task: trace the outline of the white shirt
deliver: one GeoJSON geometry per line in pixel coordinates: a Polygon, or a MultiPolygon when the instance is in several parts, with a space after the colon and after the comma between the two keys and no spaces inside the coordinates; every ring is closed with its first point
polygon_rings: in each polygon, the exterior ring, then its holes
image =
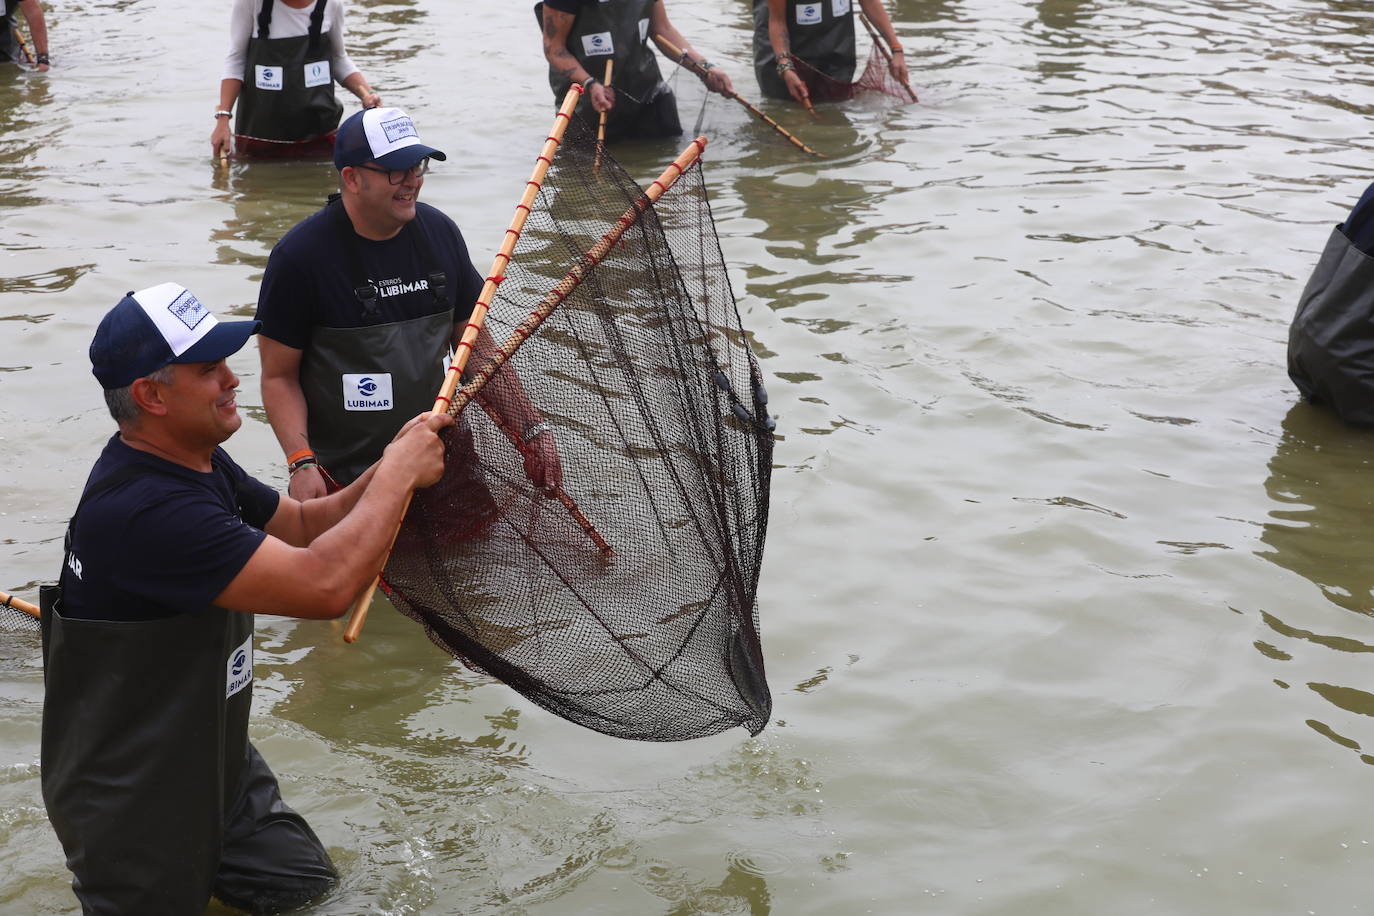
{"type": "MultiPolygon", "coordinates": [[[[234,0],[230,21],[230,49],[225,61],[222,79],[244,79],[249,39],[257,35],[257,18],[264,0],[234,0]]],[[[322,39],[328,42],[331,76],[340,83],[358,70],[344,49],[343,28],[345,14],[344,0],[329,0],[325,8],[321,27],[322,39]]],[[[309,32],[310,19],[314,6],[313,2],[302,9],[293,8],[278,0],[273,6],[269,37],[274,39],[306,36],[309,32]]]]}

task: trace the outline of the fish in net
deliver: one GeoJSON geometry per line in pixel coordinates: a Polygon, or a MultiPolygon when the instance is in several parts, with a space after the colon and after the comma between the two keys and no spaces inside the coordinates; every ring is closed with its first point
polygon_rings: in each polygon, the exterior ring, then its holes
{"type": "Polygon", "coordinates": [[[475,352],[465,386],[451,400],[460,422],[446,431],[446,471],[438,484],[416,492],[383,573],[382,584],[397,609],[421,624],[436,645],[565,719],[612,736],[649,741],[686,740],[741,726],[757,735],[772,714],[755,605],[768,513],[773,437],[760,371],[739,316],[714,227],[699,160],[653,202],[576,119],[554,157],[487,314],[486,327],[502,346],[494,359],[475,352]],[[527,443],[488,398],[513,373],[556,437],[564,484],[555,499],[537,489],[524,472],[527,443]]]}

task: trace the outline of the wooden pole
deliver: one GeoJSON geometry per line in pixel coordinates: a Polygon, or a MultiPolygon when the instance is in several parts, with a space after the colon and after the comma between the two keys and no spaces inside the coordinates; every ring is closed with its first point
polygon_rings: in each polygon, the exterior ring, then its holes
{"type": "MultiPolygon", "coordinates": [[[[861,10],[858,15],[871,37],[890,67],[892,59],[892,55],[886,41],[880,34],[861,10]]],[[[912,102],[918,102],[919,99],[907,80],[903,79],[901,83],[911,98],[912,102]]]]}
{"type": "Polygon", "coordinates": [[[30,603],[0,591],[0,607],[11,607],[35,618],[40,618],[40,608],[30,603]]]}
{"type": "MultiPolygon", "coordinates": [[[[608,111],[602,111],[599,118],[597,136],[597,149],[594,162],[594,170],[598,170],[601,158],[601,149],[605,140],[605,133],[608,115],[608,111]]],[[[611,87],[614,61],[614,57],[607,59],[604,77],[603,85],[609,89],[611,87]]]]}
{"type": "Polygon", "coordinates": [[[481,389],[514,354],[519,347],[574,290],[620,240],[624,234],[703,153],[707,142],[706,137],[696,137],[616,222],[614,226],[594,244],[512,333],[493,356],[462,389],[453,394],[451,410],[456,413],[465,407],[481,389]]]}
{"type": "MultiPolygon", "coordinates": [[[[613,552],[610,546],[576,505],[574,501],[560,485],[551,493],[565,508],[574,520],[602,554],[613,552]]],[[[503,433],[522,456],[529,448],[518,432],[512,429],[498,411],[483,394],[477,393],[476,398],[477,402],[499,430],[503,433]]]]}
{"type": "Polygon", "coordinates": [[[17,26],[12,29],[14,37],[15,37],[25,58],[26,63],[36,66],[36,60],[30,51],[26,41],[17,26]]]}
{"type": "MultiPolygon", "coordinates": [[[[724,96],[738,102],[750,112],[773,128],[795,146],[809,154],[821,158],[825,157],[805,144],[785,129],[774,120],[734,91],[730,91],[724,96]]],[[[685,53],[661,35],[655,34],[653,38],[665,55],[704,80],[705,73],[698,64],[687,59],[685,53]]]]}
{"type": "MultiPolygon", "coordinates": [[[[431,410],[433,415],[447,410],[482,326],[491,300],[504,275],[529,213],[565,131],[572,113],[583,91],[581,86],[574,83],[566,94],[519,203],[474,307],[471,316],[455,349],[453,360],[431,410]]],[[[344,634],[345,641],[351,643],[356,640],[365,621],[379,578],[374,578],[355,604],[344,634]]],[[[386,553],[388,558],[400,529],[399,524],[386,553]]],[[[412,491],[402,512],[403,518],[413,496],[412,491]]]]}

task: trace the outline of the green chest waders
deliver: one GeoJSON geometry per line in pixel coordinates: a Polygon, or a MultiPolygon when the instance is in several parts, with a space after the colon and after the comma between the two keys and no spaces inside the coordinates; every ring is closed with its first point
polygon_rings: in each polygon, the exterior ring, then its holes
{"type": "MultiPolygon", "coordinates": [[[[852,83],[856,62],[856,42],[851,0],[786,0],[787,32],[791,53],[804,63],[798,67],[799,75],[806,79],[805,65],[839,83],[846,84],[852,83]]],[[[752,0],[755,26],[754,43],[754,65],[759,87],[763,94],[771,98],[788,99],[790,95],[782,78],[776,71],[776,60],[768,33],[769,13],[767,0],[752,0]]],[[[813,100],[820,101],[838,97],[834,92],[818,97],[813,90],[813,100]]]]}
{"type": "MultiPolygon", "coordinates": [[[[43,800],[76,880],[72,883],[86,913],[188,914],[204,911],[219,865],[226,818],[238,799],[249,758],[247,727],[253,683],[253,616],[208,605],[158,620],[102,621],[63,618],[60,585],[41,590],[45,695],[41,739],[43,800]]],[[[147,468],[119,470],[87,490],[84,499],[147,468]]],[[[63,577],[73,574],[64,559],[63,577]]]]}
{"type": "MultiPolygon", "coordinates": [[[[434,268],[426,281],[437,311],[427,316],[389,323],[366,323],[360,328],[315,328],[302,357],[300,379],[308,410],[307,435],[320,463],[339,484],[347,486],[376,461],[402,425],[415,415],[431,407],[442,384],[453,328],[453,310],[447,299],[444,273],[434,268]]],[[[352,279],[365,323],[375,311],[378,297],[389,292],[366,277],[357,238],[348,222],[341,202],[331,202],[331,218],[356,275],[352,279]]],[[[412,237],[426,263],[433,265],[436,261],[422,230],[412,221],[401,231],[412,237]]]]}
{"type": "MultiPolygon", "coordinates": [[[[614,59],[612,86],[616,102],[607,119],[607,137],[676,135],[682,131],[676,120],[676,103],[663,81],[648,34],[651,12],[656,0],[605,0],[596,3],[582,4],[567,39],[567,48],[589,74],[599,80],[604,78],[607,60],[614,59]],[[672,106],[672,119],[658,109],[665,104],[672,106]]],[[[570,80],[550,69],[549,80],[556,99],[561,100],[570,88],[570,80]]],[[[598,116],[585,96],[578,102],[577,115],[595,125],[598,116]]]]}
{"type": "Polygon", "coordinates": [[[321,28],[327,0],[318,0],[312,12],[308,35],[289,38],[270,38],[270,23],[273,0],[264,0],[258,19],[258,35],[250,38],[235,128],[237,137],[274,143],[299,143],[329,134],[337,128],[343,109],[334,92],[328,43],[322,40],[321,28]]]}

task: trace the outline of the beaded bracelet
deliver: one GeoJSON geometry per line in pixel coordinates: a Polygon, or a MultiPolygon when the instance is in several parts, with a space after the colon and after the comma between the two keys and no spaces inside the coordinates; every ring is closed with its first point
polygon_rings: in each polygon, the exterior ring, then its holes
{"type": "Polygon", "coordinates": [[[795,70],[795,65],[791,55],[783,55],[778,58],[776,68],[778,75],[781,76],[790,70],[795,70]]]}

